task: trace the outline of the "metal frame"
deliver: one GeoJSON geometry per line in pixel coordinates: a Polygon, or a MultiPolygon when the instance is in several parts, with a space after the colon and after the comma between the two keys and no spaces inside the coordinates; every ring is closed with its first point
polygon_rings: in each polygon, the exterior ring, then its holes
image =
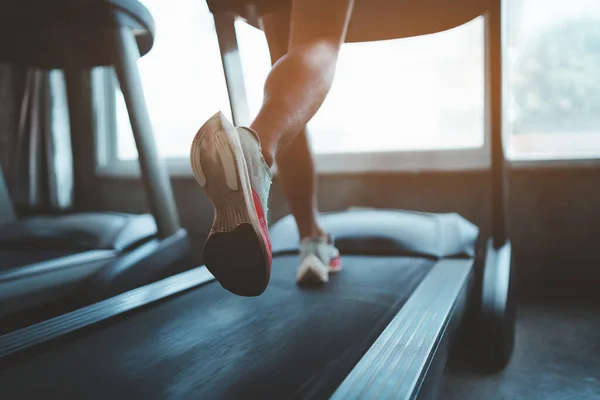
{"type": "Polygon", "coordinates": [[[239,50],[235,28],[235,17],[231,14],[219,13],[214,15],[215,28],[220,48],[221,57],[232,115],[234,125],[248,125],[251,121],[243,74],[241,58],[239,50]]]}
{"type": "Polygon", "coordinates": [[[502,111],[503,107],[502,46],[502,0],[490,0],[490,7],[485,17],[485,38],[486,42],[485,49],[486,77],[486,106],[489,134],[491,140],[490,144],[492,161],[491,173],[492,177],[492,234],[495,248],[498,249],[506,243],[508,238],[507,227],[507,196],[508,192],[506,174],[506,161],[504,152],[502,111]]]}
{"type": "Polygon", "coordinates": [[[139,161],[143,180],[151,209],[157,225],[159,238],[166,238],[176,233],[180,228],[177,210],[169,176],[163,161],[158,152],[153,133],[152,125],[145,101],[143,88],[137,64],[140,54],[134,35],[130,28],[125,27],[113,30],[113,39],[116,51],[115,69],[125,100],[139,156],[139,161]]]}
{"type": "Polygon", "coordinates": [[[41,202],[39,186],[41,157],[43,120],[42,119],[41,101],[43,94],[42,86],[45,82],[42,70],[37,70],[33,72],[33,79],[31,91],[30,116],[28,151],[28,171],[29,175],[28,184],[28,205],[33,208],[38,207],[41,202]]]}
{"type": "Polygon", "coordinates": [[[0,226],[3,224],[15,221],[17,217],[14,209],[12,201],[9,194],[8,187],[5,181],[3,171],[0,163],[0,226]]]}
{"type": "Polygon", "coordinates": [[[46,167],[46,173],[44,178],[47,182],[46,188],[48,197],[47,202],[49,207],[53,209],[58,209],[58,181],[60,172],[57,168],[54,155],[55,149],[55,140],[53,126],[53,105],[52,90],[50,78],[51,71],[45,71],[43,82],[44,87],[42,99],[42,103],[43,127],[42,131],[44,139],[44,144],[43,149],[45,152],[44,163],[46,167]]]}
{"type": "Polygon", "coordinates": [[[112,67],[97,67],[92,70],[91,77],[92,94],[94,107],[99,117],[96,121],[94,128],[94,134],[97,153],[96,167],[95,171],[100,174],[111,165],[118,162],[116,108],[115,88],[119,85],[112,67]]]}
{"type": "Polygon", "coordinates": [[[174,234],[181,228],[169,175],[165,161],[159,155],[148,110],[145,100],[143,88],[137,64],[140,54],[133,34],[128,28],[121,28],[112,33],[116,49],[114,67],[96,67],[90,74],[93,104],[97,115],[93,129],[96,149],[95,175],[104,175],[108,171],[127,165],[127,176],[141,176],[151,211],[157,224],[159,238],[165,238],[174,234]],[[115,87],[119,84],[126,104],[138,153],[138,160],[129,162],[119,161],[117,155],[116,108],[115,87]]]}
{"type": "Polygon", "coordinates": [[[68,104],[64,74],[62,70],[57,69],[45,72],[45,94],[43,98],[44,104],[43,108],[44,120],[45,160],[47,167],[46,179],[48,196],[47,201],[50,208],[54,210],[67,210],[72,206],[73,188],[73,170],[70,134],[64,135],[63,132],[71,132],[69,121],[68,104]]]}
{"type": "Polygon", "coordinates": [[[102,118],[96,118],[94,105],[92,101],[91,71],[78,68],[71,68],[64,71],[67,94],[67,98],[71,143],[71,148],[73,168],[73,211],[77,212],[85,210],[96,210],[102,207],[101,200],[98,196],[98,179],[95,173],[95,157],[96,152],[95,145],[91,137],[87,137],[86,133],[94,131],[96,120],[102,118]]]}

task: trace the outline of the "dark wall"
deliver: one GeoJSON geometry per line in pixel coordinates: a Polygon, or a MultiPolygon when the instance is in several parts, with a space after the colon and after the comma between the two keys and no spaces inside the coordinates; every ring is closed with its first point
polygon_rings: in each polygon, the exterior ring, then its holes
{"type": "MultiPolygon", "coordinates": [[[[523,295],[541,290],[558,295],[572,290],[597,292],[600,249],[597,244],[600,232],[600,168],[579,167],[566,169],[514,169],[510,171],[510,215],[509,219],[511,236],[514,245],[516,261],[523,295]]],[[[488,172],[475,171],[458,173],[426,173],[352,176],[324,176],[320,178],[319,202],[322,211],[340,210],[352,206],[399,208],[438,212],[458,212],[481,227],[485,232],[489,232],[490,189],[488,172]]],[[[174,178],[173,183],[182,222],[192,235],[200,263],[202,245],[212,221],[212,206],[192,179],[174,178]]],[[[101,187],[104,206],[108,209],[132,212],[147,211],[139,182],[112,178],[103,180],[101,187]]],[[[287,214],[287,207],[276,181],[270,203],[272,222],[287,214]]]]}

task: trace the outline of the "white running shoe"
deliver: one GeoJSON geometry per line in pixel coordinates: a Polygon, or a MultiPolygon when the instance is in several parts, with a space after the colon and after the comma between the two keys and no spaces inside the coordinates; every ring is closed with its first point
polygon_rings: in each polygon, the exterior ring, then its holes
{"type": "Polygon", "coordinates": [[[248,128],[233,126],[220,111],[201,127],[193,140],[190,157],[193,171],[197,181],[204,190],[214,206],[214,221],[204,248],[204,259],[206,266],[225,289],[242,296],[256,296],[264,292],[269,282],[272,262],[271,246],[267,224],[268,198],[273,174],[263,158],[258,134],[248,128]]]}
{"type": "Polygon", "coordinates": [[[341,259],[339,251],[334,245],[333,236],[329,235],[325,237],[306,238],[301,241],[300,257],[301,262],[297,272],[297,284],[320,284],[328,282],[330,273],[340,272],[341,268],[341,259]]]}

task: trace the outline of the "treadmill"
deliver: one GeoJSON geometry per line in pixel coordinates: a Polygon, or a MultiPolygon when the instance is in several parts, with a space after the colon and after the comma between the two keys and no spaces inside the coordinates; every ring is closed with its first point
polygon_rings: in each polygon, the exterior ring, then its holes
{"type": "MultiPolygon", "coordinates": [[[[500,370],[509,362],[514,336],[515,300],[510,241],[507,236],[505,166],[501,138],[500,0],[494,0],[486,10],[475,6],[462,22],[484,13],[487,25],[488,112],[492,137],[492,235],[488,239],[476,226],[456,214],[438,214],[393,210],[358,209],[326,213],[322,217],[323,226],[334,234],[342,254],[343,270],[322,287],[299,288],[294,280],[298,259],[298,237],[291,215],[270,226],[274,256],[270,285],[262,296],[253,298],[238,297],[222,289],[205,267],[199,267],[0,337],[0,386],[4,398],[37,398],[43,396],[70,399],[132,398],[137,399],[236,399],[241,398],[314,399],[384,398],[407,399],[436,397],[448,353],[459,334],[478,339],[470,343],[488,371],[500,370]]],[[[392,2],[401,16],[407,14],[400,2],[392,2]]]]}
{"type": "MultiPolygon", "coordinates": [[[[71,128],[59,134],[71,135],[76,195],[74,212],[59,211],[41,215],[17,215],[3,172],[0,167],[0,333],[5,333],[164,278],[193,267],[188,233],[180,225],[167,172],[158,155],[143,98],[139,98],[136,82],[127,76],[128,68],[119,68],[123,91],[135,93],[127,96],[146,194],[152,213],[137,215],[114,212],[89,212],[77,204],[77,194],[83,192],[99,193],[82,171],[90,164],[84,154],[80,154],[78,143],[94,141],[87,128],[93,124],[94,112],[90,96],[85,95],[85,78],[89,81],[92,67],[109,64],[124,65],[126,58],[96,51],[89,53],[82,51],[101,39],[102,31],[94,28],[95,19],[89,12],[105,13],[102,7],[88,7],[87,14],[80,15],[65,1],[4,1],[0,7],[0,53],[0,60],[13,63],[27,70],[20,129],[14,134],[22,141],[28,139],[51,147],[50,131],[53,121],[43,117],[28,127],[24,120],[48,114],[48,110],[38,113],[33,108],[49,107],[48,79],[41,79],[50,69],[65,69],[71,128]],[[91,19],[89,26],[73,23],[66,29],[61,24],[66,19],[91,19]]],[[[127,43],[129,51],[147,53],[152,46],[154,25],[151,15],[136,2],[129,2],[129,8],[121,7],[121,18],[131,19],[128,26],[145,28],[136,30],[138,43],[127,43]]],[[[48,173],[57,173],[52,160],[46,160],[48,173]]],[[[26,167],[20,169],[34,176],[40,169],[26,167]]],[[[31,161],[38,164],[37,151],[32,151],[31,161]]]]}

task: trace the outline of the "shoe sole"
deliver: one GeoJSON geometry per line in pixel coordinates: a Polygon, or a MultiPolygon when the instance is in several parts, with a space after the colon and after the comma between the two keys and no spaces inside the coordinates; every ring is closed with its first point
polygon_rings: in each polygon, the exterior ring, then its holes
{"type": "Polygon", "coordinates": [[[263,293],[269,283],[271,264],[267,242],[263,234],[256,209],[247,167],[236,128],[228,122],[222,114],[218,113],[202,126],[193,140],[190,158],[194,175],[199,185],[203,187],[214,208],[214,218],[212,228],[204,247],[204,260],[207,268],[225,289],[235,294],[243,296],[257,296],[263,293]]]}

